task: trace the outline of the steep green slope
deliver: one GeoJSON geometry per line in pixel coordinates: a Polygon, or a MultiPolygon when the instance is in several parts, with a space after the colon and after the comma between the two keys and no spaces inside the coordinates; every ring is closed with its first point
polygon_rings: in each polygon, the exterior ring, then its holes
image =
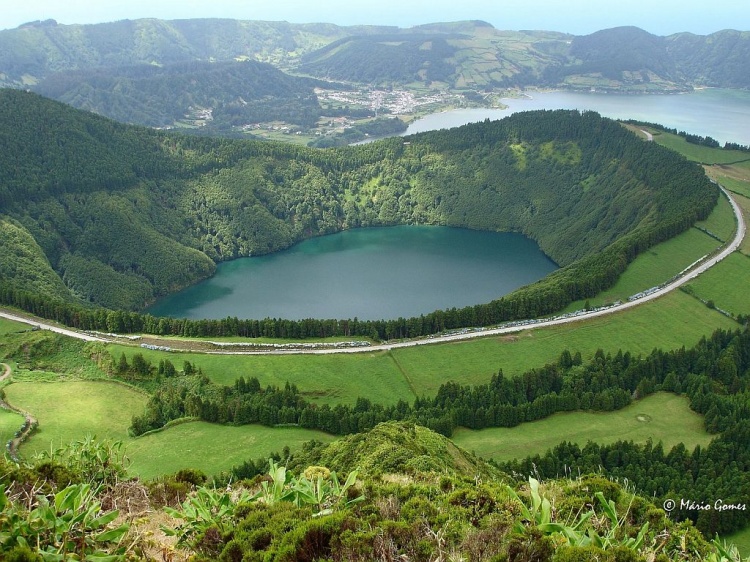
{"type": "Polygon", "coordinates": [[[235,123],[248,123],[280,120],[306,127],[312,126],[320,115],[320,107],[314,93],[312,80],[292,77],[283,73],[270,65],[253,61],[215,63],[201,62],[178,63],[166,66],[144,65],[103,69],[68,71],[55,74],[47,78],[33,88],[37,93],[120,121],[151,126],[169,126],[191,114],[197,114],[202,110],[207,129],[227,131],[235,123]]]}
{"type": "Polygon", "coordinates": [[[32,292],[66,300],[70,298],[67,290],[60,278],[53,270],[42,250],[25,228],[12,219],[3,219],[0,215],[0,279],[13,279],[16,284],[23,287],[32,292]]]}
{"type": "MultiPolygon", "coordinates": [[[[520,231],[537,240],[547,254],[565,268],[537,287],[522,291],[525,303],[512,305],[514,316],[550,311],[610,284],[634,256],[650,245],[678,233],[709,213],[718,194],[697,166],[654,144],[644,143],[616,123],[591,112],[564,111],[517,114],[507,119],[343,149],[318,150],[281,144],[182,137],[119,124],[31,94],[8,90],[0,92],[0,168],[6,172],[0,184],[0,201],[5,212],[29,232],[72,293],[81,300],[115,308],[138,309],[155,297],[211,274],[216,261],[277,251],[307,237],[358,227],[403,224],[434,224],[503,231],[520,231]]],[[[12,278],[7,280],[20,290],[23,285],[12,278]]]]}

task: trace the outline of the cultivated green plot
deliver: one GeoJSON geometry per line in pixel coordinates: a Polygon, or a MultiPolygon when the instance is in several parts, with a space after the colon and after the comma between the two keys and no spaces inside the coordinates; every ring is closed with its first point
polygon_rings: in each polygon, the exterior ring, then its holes
{"type": "Polygon", "coordinates": [[[709,308],[683,292],[673,292],[653,302],[622,312],[563,326],[529,330],[512,335],[484,338],[474,341],[401,349],[392,352],[403,372],[408,373],[411,383],[419,395],[434,396],[442,383],[451,380],[466,384],[488,383],[491,374],[502,368],[506,375],[515,376],[529,369],[557,360],[563,350],[580,351],[584,360],[590,359],[599,348],[614,354],[621,349],[636,355],[650,353],[654,348],[673,349],[692,346],[703,336],[707,336],[717,329],[733,329],[738,327],[734,321],[709,308]]]}
{"type": "Polygon", "coordinates": [[[87,381],[71,381],[57,383],[17,382],[6,387],[7,401],[14,406],[29,412],[39,420],[39,429],[21,448],[22,455],[27,456],[61,446],[75,440],[82,439],[88,435],[94,435],[99,439],[128,440],[127,430],[133,415],[143,413],[148,396],[118,383],[87,381]]]}
{"type": "Polygon", "coordinates": [[[3,318],[0,318],[0,335],[28,330],[29,326],[26,324],[17,322],[3,318]]]}
{"type": "Polygon", "coordinates": [[[631,310],[570,325],[524,331],[517,334],[452,343],[413,347],[383,352],[325,355],[209,355],[194,353],[169,353],[122,346],[108,346],[114,357],[142,353],[155,365],[162,359],[169,359],[179,368],[184,360],[190,360],[218,384],[232,384],[239,377],[257,377],[263,386],[270,384],[282,386],[288,382],[296,384],[308,399],[330,404],[355,402],[358,397],[365,397],[376,403],[391,404],[401,399],[410,402],[417,396],[434,396],[442,383],[454,380],[467,385],[486,383],[501,367],[507,375],[514,376],[534,367],[557,360],[563,350],[580,351],[585,359],[591,358],[598,348],[614,353],[619,349],[629,350],[636,355],[648,353],[655,348],[670,349],[692,345],[718,328],[731,329],[737,326],[735,322],[686,294],[678,292],[631,310]]]}
{"type": "Polygon", "coordinates": [[[690,283],[686,288],[696,296],[706,302],[710,301],[718,308],[734,315],[750,313],[750,291],[746,290],[750,282],[750,257],[740,253],[736,252],[727,258],[718,266],[709,270],[690,283]]]}
{"type": "Polygon", "coordinates": [[[734,544],[738,547],[739,551],[743,558],[743,560],[750,555],[750,527],[746,527],[744,530],[725,537],[726,543],[734,544]]]}
{"type": "Polygon", "coordinates": [[[722,241],[727,241],[731,239],[736,231],[736,222],[733,210],[729,202],[724,195],[720,196],[716,207],[706,220],[696,223],[696,228],[701,229],[716,237],[722,241]]]}
{"type": "Polygon", "coordinates": [[[23,417],[18,414],[8,411],[4,409],[0,409],[0,446],[5,450],[6,445],[14,436],[15,432],[20,429],[24,422],[23,417]]]}
{"type": "MultiPolygon", "coordinates": [[[[660,244],[639,255],[628,267],[613,287],[588,300],[589,306],[594,307],[612,303],[619,300],[624,302],[630,296],[659,285],[670,279],[701,258],[715,251],[721,243],[707,233],[697,228],[693,228],[670,240],[660,244]]],[[[586,301],[575,301],[564,310],[568,312],[584,309],[586,301]]],[[[728,209],[729,204],[722,198],[728,209]]],[[[731,215],[728,220],[733,222],[731,215]]]]}
{"type": "Polygon", "coordinates": [[[286,444],[292,452],[301,448],[302,443],[313,439],[326,442],[335,438],[323,432],[291,427],[271,428],[257,425],[235,426],[226,426],[204,422],[190,422],[175,426],[163,431],[128,441],[127,454],[132,462],[130,472],[143,478],[152,478],[156,476],[173,473],[181,469],[190,468],[200,470],[209,475],[214,475],[250,460],[266,457],[273,453],[280,453],[286,444]]]}
{"type": "Polygon", "coordinates": [[[662,442],[666,451],[678,443],[683,443],[690,451],[697,445],[706,446],[713,437],[704,430],[703,417],[689,409],[689,400],[685,397],[659,392],[618,411],[605,413],[580,412],[559,413],[542,420],[522,424],[514,428],[492,428],[480,430],[459,429],[454,433],[453,440],[458,446],[474,452],[481,457],[505,461],[543,453],[563,441],[575,442],[582,447],[589,441],[604,444],[622,440],[644,443],[650,439],[655,443],[662,442]]]}
{"type": "Polygon", "coordinates": [[[669,133],[648,129],[650,128],[644,127],[654,133],[654,141],[661,145],[672,149],[682,154],[690,160],[706,164],[732,164],[750,160],[750,158],[747,152],[734,150],[726,150],[689,143],[682,137],[669,133]]]}
{"type": "MultiPolygon", "coordinates": [[[[745,218],[746,224],[750,221],[750,197],[745,197],[737,196],[736,200],[743,212],[745,218]]],[[[746,235],[740,247],[740,251],[746,255],[750,255],[750,236],[746,235]]]]}
{"type": "Polygon", "coordinates": [[[200,367],[209,378],[218,384],[231,385],[241,376],[248,378],[257,377],[262,386],[272,385],[283,386],[288,382],[296,385],[307,399],[327,404],[354,403],[359,396],[365,396],[378,403],[390,404],[402,399],[411,401],[416,397],[406,379],[387,352],[320,355],[210,355],[194,353],[169,353],[122,346],[110,346],[110,351],[117,359],[123,351],[128,357],[140,352],[155,365],[162,359],[170,359],[179,369],[186,359],[200,367]]]}

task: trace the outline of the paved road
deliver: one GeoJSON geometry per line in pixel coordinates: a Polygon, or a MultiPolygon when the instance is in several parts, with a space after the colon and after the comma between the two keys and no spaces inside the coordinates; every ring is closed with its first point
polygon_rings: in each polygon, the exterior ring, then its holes
{"type": "MultiPolygon", "coordinates": [[[[482,329],[416,340],[382,344],[364,347],[321,349],[300,349],[249,351],[212,351],[206,353],[219,354],[322,354],[375,352],[407,347],[465,340],[474,338],[514,333],[525,330],[572,323],[619,312],[656,299],[676,289],[715,265],[738,249],[746,234],[746,226],[742,211],[730,193],[720,186],[732,206],[737,222],[737,229],[734,239],[723,247],[720,252],[696,265],[668,284],[651,293],[640,298],[603,309],[587,312],[574,316],[534,321],[521,325],[516,325],[490,329],[482,329]]],[[[41,328],[88,341],[110,341],[105,338],[47,324],[0,311],[0,316],[13,320],[39,326],[41,328]]],[[[177,351],[176,342],[172,340],[169,344],[173,350],[177,351]]]]}

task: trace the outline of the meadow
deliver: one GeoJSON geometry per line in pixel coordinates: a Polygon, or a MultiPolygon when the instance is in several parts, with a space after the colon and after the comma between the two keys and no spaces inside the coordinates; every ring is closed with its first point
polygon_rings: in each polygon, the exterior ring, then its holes
{"type": "Polygon", "coordinates": [[[619,411],[603,413],[585,412],[557,413],[545,419],[523,424],[513,428],[490,428],[476,431],[462,428],[456,431],[452,439],[459,446],[484,458],[491,458],[497,461],[506,461],[543,453],[563,441],[575,443],[582,447],[589,441],[605,444],[623,440],[642,444],[650,440],[655,444],[661,441],[666,452],[679,443],[683,443],[690,451],[697,445],[706,446],[713,437],[704,430],[703,417],[689,409],[689,400],[685,397],[667,393],[658,393],[635,402],[619,411]]]}
{"type": "MultiPolygon", "coordinates": [[[[147,397],[142,393],[119,384],[100,381],[69,381],[60,383],[38,382],[19,382],[6,387],[9,402],[18,407],[31,412],[38,418],[40,429],[22,446],[21,453],[28,457],[92,435],[101,440],[122,441],[126,447],[126,454],[132,463],[129,473],[145,478],[151,478],[186,468],[196,468],[208,474],[217,474],[250,459],[261,458],[273,452],[280,452],[285,444],[292,450],[299,448],[303,442],[311,440],[328,441],[334,438],[322,432],[289,427],[271,428],[260,426],[229,427],[201,422],[189,422],[134,439],[127,432],[133,413],[143,411],[147,397]]],[[[22,421],[20,416],[0,410],[0,433],[5,443],[20,426],[22,421]]]]}
{"type": "Polygon", "coordinates": [[[16,332],[28,330],[29,326],[26,324],[21,323],[10,320],[0,317],[0,335],[16,332]]]}
{"type": "Polygon", "coordinates": [[[687,285],[687,290],[692,292],[699,298],[707,302],[711,301],[718,308],[734,315],[750,313],[750,291],[736,289],[747,285],[750,272],[750,257],[736,252],[725,259],[720,268],[709,270],[694,281],[687,285]]]}
{"type": "Polygon", "coordinates": [[[655,348],[670,349],[692,345],[718,328],[733,329],[737,323],[683,292],[674,292],[656,301],[630,310],[564,326],[525,330],[515,334],[474,339],[469,341],[437,344],[368,353],[321,355],[209,355],[197,353],[170,353],[117,345],[108,348],[116,359],[123,353],[129,357],[139,352],[156,365],[160,359],[168,359],[179,367],[186,359],[201,368],[210,379],[220,384],[232,384],[240,376],[257,377],[263,387],[270,384],[282,386],[287,382],[296,384],[305,397],[320,403],[354,403],[358,397],[366,397],[372,401],[391,405],[401,399],[410,401],[419,396],[433,396],[444,382],[457,381],[463,384],[484,384],[501,368],[507,376],[516,376],[531,368],[556,361],[564,350],[580,351],[584,359],[591,358],[598,349],[613,353],[628,349],[635,355],[647,354],[655,348]]]}

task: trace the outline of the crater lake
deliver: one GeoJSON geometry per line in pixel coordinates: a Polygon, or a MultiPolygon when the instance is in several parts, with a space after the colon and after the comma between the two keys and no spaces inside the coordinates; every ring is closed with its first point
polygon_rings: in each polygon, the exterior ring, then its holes
{"type": "Polygon", "coordinates": [[[158,301],[146,311],[157,316],[216,319],[230,317],[248,319],[279,318],[297,320],[307,318],[324,318],[373,320],[415,316],[437,310],[489,302],[537,280],[557,269],[557,265],[542,252],[534,241],[520,234],[485,232],[457,228],[425,226],[397,226],[393,227],[356,229],[304,241],[286,250],[265,256],[238,259],[220,264],[214,277],[158,301]]]}

